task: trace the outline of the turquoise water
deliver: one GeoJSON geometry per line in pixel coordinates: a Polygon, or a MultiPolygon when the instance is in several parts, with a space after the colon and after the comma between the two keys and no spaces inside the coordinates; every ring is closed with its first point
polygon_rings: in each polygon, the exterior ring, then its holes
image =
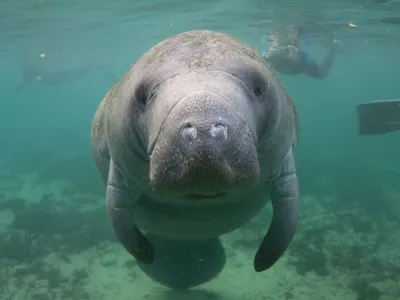
{"type": "MultiPolygon", "coordinates": [[[[383,300],[400,298],[400,185],[399,132],[376,136],[358,136],[356,104],[366,101],[400,97],[398,75],[400,68],[400,25],[383,23],[380,19],[400,15],[400,2],[380,3],[369,1],[253,1],[75,1],[0,1],[0,136],[0,299],[134,299],[332,299],[383,300]],[[252,259],[269,218],[269,210],[239,231],[228,235],[225,240],[229,253],[228,266],[215,281],[187,293],[175,293],[162,288],[144,276],[116,241],[111,231],[104,204],[105,191],[90,153],[90,127],[94,113],[104,95],[141,55],[158,41],[180,32],[193,29],[210,29],[232,34],[261,52],[265,48],[264,37],[268,31],[281,26],[301,24],[308,21],[317,22],[335,35],[340,49],[328,78],[322,81],[302,76],[277,75],[296,105],[300,120],[300,141],[296,159],[302,195],[302,213],[299,231],[284,258],[269,271],[259,274],[252,271],[252,259]],[[65,70],[76,70],[87,65],[99,67],[70,81],[53,85],[42,85],[37,77],[47,72],[55,79],[65,70]],[[35,66],[37,80],[14,92],[29,67],[35,66]],[[357,24],[357,28],[348,28],[349,23],[357,24]]],[[[310,45],[312,54],[319,56],[319,49],[310,45]]]]}

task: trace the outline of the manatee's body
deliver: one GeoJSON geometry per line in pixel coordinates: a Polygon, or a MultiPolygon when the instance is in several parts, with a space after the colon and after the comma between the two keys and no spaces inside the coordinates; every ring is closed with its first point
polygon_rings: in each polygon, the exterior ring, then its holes
{"type": "Polygon", "coordinates": [[[273,74],[254,50],[230,36],[212,31],[189,31],[164,40],[145,53],[119,82],[110,90],[97,110],[92,127],[92,150],[96,164],[107,186],[107,205],[113,229],[118,239],[129,253],[135,257],[139,265],[150,277],[172,288],[188,288],[208,281],[217,276],[225,264],[225,253],[218,237],[240,227],[258,213],[271,198],[274,210],[273,220],[254,260],[255,271],[262,271],[273,265],[286,250],[295,232],[299,213],[299,194],[293,154],[297,139],[297,118],[293,104],[273,74]]]}

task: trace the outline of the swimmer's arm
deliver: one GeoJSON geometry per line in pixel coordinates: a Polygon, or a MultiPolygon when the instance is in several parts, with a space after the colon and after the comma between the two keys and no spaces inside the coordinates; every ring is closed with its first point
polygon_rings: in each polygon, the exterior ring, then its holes
{"type": "Polygon", "coordinates": [[[305,69],[305,73],[309,76],[316,79],[325,79],[328,75],[333,64],[335,55],[335,51],[333,48],[332,50],[328,52],[328,53],[320,65],[313,59],[306,63],[306,61],[304,69],[305,69]]]}
{"type": "Polygon", "coordinates": [[[322,69],[315,60],[311,60],[313,61],[308,62],[305,68],[305,74],[315,79],[324,79],[327,77],[328,73],[323,71],[322,69]]]}

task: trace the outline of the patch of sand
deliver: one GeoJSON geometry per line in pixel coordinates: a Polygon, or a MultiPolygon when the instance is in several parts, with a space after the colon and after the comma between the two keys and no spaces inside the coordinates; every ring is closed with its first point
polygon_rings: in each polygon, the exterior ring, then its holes
{"type": "MultiPolygon", "coordinates": [[[[400,293],[400,238],[398,233],[399,223],[396,219],[385,219],[383,214],[379,220],[378,215],[370,216],[363,213],[362,204],[343,207],[336,202],[341,201],[337,195],[303,195],[302,218],[300,228],[289,250],[271,270],[257,274],[253,269],[253,259],[259,243],[268,226],[271,212],[268,207],[261,215],[241,229],[223,237],[228,259],[225,269],[215,280],[188,292],[171,291],[154,282],[143,274],[125,250],[115,241],[104,239],[78,253],[54,252],[27,260],[0,256],[0,298],[12,300],[75,300],[93,299],[98,300],[253,300],[379,300],[398,300],[400,293]]],[[[92,199],[88,205],[84,200],[91,196],[74,193],[74,199],[62,192],[69,186],[67,181],[55,181],[45,186],[37,186],[34,175],[28,174],[2,183],[3,196],[0,203],[11,197],[28,199],[29,203],[39,202],[45,195],[51,194],[57,203],[73,202],[75,209],[90,211],[97,207],[103,207],[104,199],[92,199]]],[[[13,214],[7,207],[0,206],[0,247],[6,248],[18,237],[30,238],[29,234],[12,228],[13,214]]],[[[63,232],[50,236],[65,244],[63,232]]],[[[40,247],[40,241],[48,241],[44,237],[29,241],[40,247]]],[[[73,234],[67,238],[69,243],[74,243],[73,234]]],[[[392,193],[386,197],[399,197],[392,193]]],[[[94,224],[87,223],[88,228],[94,224]]]]}

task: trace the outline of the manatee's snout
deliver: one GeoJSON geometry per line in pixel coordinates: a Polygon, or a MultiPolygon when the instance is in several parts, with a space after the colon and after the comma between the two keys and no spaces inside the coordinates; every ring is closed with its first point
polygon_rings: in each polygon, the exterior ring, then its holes
{"type": "Polygon", "coordinates": [[[212,91],[200,90],[191,93],[181,99],[170,112],[158,134],[150,159],[150,181],[153,187],[174,192],[180,192],[190,198],[210,198],[222,195],[233,188],[255,183],[259,177],[258,159],[255,139],[248,122],[238,108],[224,96],[212,91]]]}
{"type": "Polygon", "coordinates": [[[228,126],[220,121],[216,121],[211,124],[210,128],[205,128],[205,132],[200,131],[198,136],[198,127],[190,122],[185,123],[182,129],[182,134],[181,132],[183,143],[182,147],[190,149],[189,145],[192,143],[199,143],[202,148],[204,144],[209,144],[210,147],[216,147],[218,152],[222,148],[226,147],[228,138],[228,126]],[[189,144],[185,144],[186,141],[189,144]]]}
{"type": "MultiPolygon", "coordinates": [[[[235,129],[220,117],[215,120],[210,119],[208,122],[196,121],[190,121],[184,122],[179,130],[180,134],[179,140],[177,146],[179,150],[184,156],[192,160],[202,160],[203,163],[212,162],[216,163],[220,160],[225,160],[225,158],[229,156],[229,145],[235,143],[237,139],[234,137],[229,137],[229,134],[235,134],[235,129]]],[[[221,164],[217,166],[222,168],[221,164]]]]}

